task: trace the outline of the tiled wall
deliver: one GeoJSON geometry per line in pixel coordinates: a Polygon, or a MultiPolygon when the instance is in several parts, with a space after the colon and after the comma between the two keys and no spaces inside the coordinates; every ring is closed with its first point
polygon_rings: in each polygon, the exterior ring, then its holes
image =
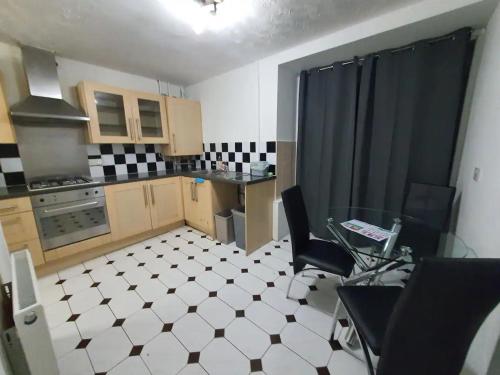
{"type": "MultiPolygon", "coordinates": [[[[152,171],[160,171],[174,168],[174,161],[187,162],[196,160],[196,167],[200,169],[215,169],[215,163],[219,158],[228,163],[229,171],[250,172],[250,162],[255,161],[267,161],[270,165],[269,171],[275,173],[276,165],[276,142],[264,142],[260,144],[256,142],[224,142],[220,143],[204,143],[204,151],[202,155],[177,159],[167,157],[163,160],[160,145],[118,144],[95,144],[86,146],[90,165],[92,159],[101,159],[102,165],[98,166],[90,166],[91,177],[101,177],[107,175],[119,175],[152,171]]],[[[22,185],[26,184],[21,158],[16,144],[0,144],[0,187],[16,185],[22,185]]]]}
{"type": "Polygon", "coordinates": [[[161,152],[161,146],[149,144],[148,145],[138,144],[102,144],[98,145],[88,145],[87,150],[90,167],[91,177],[102,177],[106,175],[122,175],[132,173],[142,173],[150,171],[162,171],[168,169],[173,169],[173,162],[169,160],[164,161],[161,152]],[[92,159],[102,159],[102,166],[91,166],[92,159]]]}
{"type": "Polygon", "coordinates": [[[18,148],[16,144],[0,144],[0,187],[10,186],[15,185],[23,185],[26,183],[23,168],[22,162],[19,153],[18,148]]]}
{"type": "Polygon", "coordinates": [[[276,169],[276,142],[264,142],[260,143],[254,142],[224,142],[220,143],[204,143],[204,153],[200,156],[199,167],[202,169],[215,169],[215,164],[219,157],[223,161],[228,163],[229,170],[239,172],[250,173],[250,163],[254,161],[266,161],[270,164],[269,171],[275,173],[276,169]]]}

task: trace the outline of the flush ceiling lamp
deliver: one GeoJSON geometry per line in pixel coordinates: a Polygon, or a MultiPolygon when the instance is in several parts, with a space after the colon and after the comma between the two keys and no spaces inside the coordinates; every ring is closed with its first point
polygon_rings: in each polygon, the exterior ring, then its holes
{"type": "Polygon", "coordinates": [[[252,0],[158,0],[165,5],[168,11],[182,21],[188,23],[198,35],[207,30],[216,32],[231,27],[249,17],[252,13],[252,0]]]}

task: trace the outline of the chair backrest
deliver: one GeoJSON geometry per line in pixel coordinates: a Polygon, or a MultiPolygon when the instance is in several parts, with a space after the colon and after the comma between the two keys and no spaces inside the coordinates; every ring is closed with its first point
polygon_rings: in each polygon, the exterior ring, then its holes
{"type": "Polygon", "coordinates": [[[442,231],[447,230],[450,213],[456,189],[453,187],[440,186],[416,183],[411,183],[408,194],[406,198],[403,210],[403,214],[420,219],[433,227],[442,231]]]}
{"type": "Polygon", "coordinates": [[[377,371],[377,375],[459,375],[471,343],[476,333],[484,320],[500,301],[500,259],[464,259],[424,258],[417,266],[394,309],[385,335],[377,371]]]}
{"type": "Polygon", "coordinates": [[[294,257],[302,252],[310,238],[310,232],[307,213],[300,186],[297,185],[285,190],[281,194],[284,208],[290,232],[291,237],[293,257],[294,257]]]}

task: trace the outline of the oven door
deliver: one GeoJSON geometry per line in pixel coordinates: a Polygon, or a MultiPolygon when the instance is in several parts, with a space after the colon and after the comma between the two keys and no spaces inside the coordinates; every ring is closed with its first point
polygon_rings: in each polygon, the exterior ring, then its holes
{"type": "Polygon", "coordinates": [[[41,243],[43,250],[45,251],[80,241],[111,232],[110,231],[105,201],[105,197],[96,197],[92,199],[83,200],[37,208],[34,211],[41,243]]]}

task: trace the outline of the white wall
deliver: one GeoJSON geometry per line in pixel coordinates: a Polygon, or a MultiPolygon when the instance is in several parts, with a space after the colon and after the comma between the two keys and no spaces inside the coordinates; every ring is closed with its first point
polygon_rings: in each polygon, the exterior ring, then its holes
{"type": "MultiPolygon", "coordinates": [[[[119,87],[154,93],[158,93],[158,82],[153,79],[114,70],[106,68],[60,57],[55,57],[58,64],[58,73],[64,100],[65,99],[77,107],[79,105],[75,88],[79,81],[84,80],[91,80],[119,87]]],[[[4,83],[4,89],[8,103],[11,105],[17,102],[28,94],[28,89],[23,69],[21,52],[20,47],[0,42],[0,71],[2,75],[4,83]]],[[[165,94],[169,93],[174,96],[181,96],[182,87],[160,81],[161,93],[165,94]]]]}
{"type": "Polygon", "coordinates": [[[276,136],[278,141],[296,141],[297,90],[298,86],[297,84],[298,76],[296,72],[281,65],[278,72],[278,90],[277,113],[277,125],[276,136]]]}
{"type": "Polygon", "coordinates": [[[251,64],[188,87],[186,91],[187,96],[201,101],[202,110],[204,142],[212,142],[259,141],[259,104],[258,100],[259,90],[259,64],[251,64]]]}
{"type": "MultiPolygon", "coordinates": [[[[457,232],[477,253],[479,257],[500,257],[500,169],[498,164],[500,140],[500,9],[498,6],[488,25],[485,36],[484,47],[473,96],[458,182],[457,192],[460,196],[460,207],[457,225],[457,232]],[[472,176],[474,167],[481,167],[481,176],[478,182],[473,181],[472,176]]],[[[500,336],[500,307],[498,307],[481,329],[472,348],[467,362],[474,374],[486,374],[489,361],[496,343],[500,336]]],[[[496,369],[497,372],[490,372],[496,374],[500,373],[500,369],[496,369]]]]}

